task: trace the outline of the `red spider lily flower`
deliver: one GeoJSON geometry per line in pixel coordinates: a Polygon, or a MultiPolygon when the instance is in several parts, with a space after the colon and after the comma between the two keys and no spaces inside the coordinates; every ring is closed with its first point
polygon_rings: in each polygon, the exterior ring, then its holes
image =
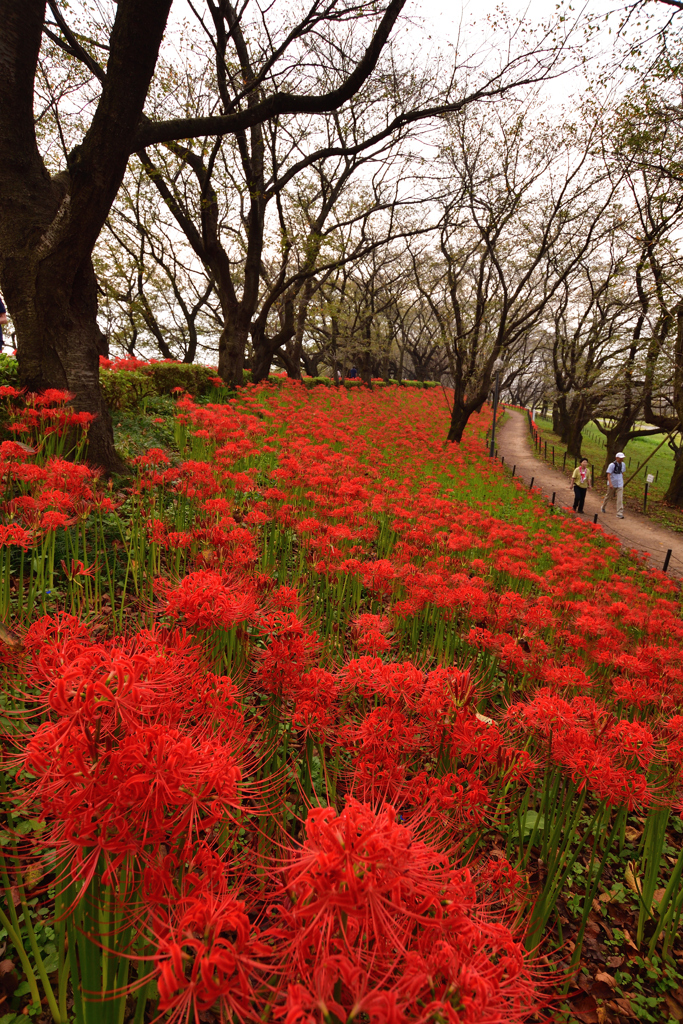
{"type": "Polygon", "coordinates": [[[424,915],[437,905],[439,888],[443,883],[446,862],[442,853],[415,838],[410,829],[399,823],[394,809],[388,806],[376,813],[368,806],[351,799],[339,815],[331,808],[312,808],[306,823],[306,840],[287,868],[286,888],[292,902],[290,917],[296,927],[293,938],[301,956],[308,956],[307,950],[316,950],[317,957],[347,952],[359,936],[366,935],[368,944],[382,948],[403,948],[415,915],[424,915]]]}
{"type": "Polygon", "coordinates": [[[135,462],[139,465],[146,468],[153,467],[166,466],[170,465],[170,460],[166,452],[158,448],[150,448],[144,455],[136,457],[135,462]]]}
{"type": "Polygon", "coordinates": [[[266,640],[266,648],[255,652],[257,663],[257,681],[272,694],[286,686],[296,692],[301,675],[308,669],[319,646],[317,635],[308,632],[304,624],[294,614],[285,612],[275,612],[267,615],[262,615],[259,621],[259,631],[266,640]]]}
{"type": "Polygon", "coordinates": [[[21,444],[15,441],[4,441],[0,443],[0,460],[11,459],[21,461],[25,461],[29,456],[36,453],[35,449],[31,449],[29,446],[21,444]]]}
{"type": "Polygon", "coordinates": [[[160,1011],[170,1013],[170,1020],[179,1022],[199,1020],[199,1014],[216,1006],[232,1020],[260,1020],[264,991],[258,992],[259,975],[265,973],[270,951],[250,922],[243,903],[228,895],[217,897],[208,892],[204,892],[182,901],[169,922],[152,918],[152,928],[159,936],[155,959],[160,1011]]]}
{"type": "Polygon", "coordinates": [[[40,393],[29,395],[30,400],[34,406],[39,407],[53,404],[58,405],[64,405],[73,400],[74,395],[69,392],[56,389],[46,389],[40,393]]]}
{"type": "Polygon", "coordinates": [[[94,577],[95,567],[94,565],[86,568],[81,560],[77,561],[72,558],[71,564],[68,568],[65,562],[61,559],[61,567],[68,579],[71,581],[78,577],[94,577]]]}
{"type": "Polygon", "coordinates": [[[294,612],[299,607],[300,601],[297,589],[286,585],[282,585],[271,593],[270,598],[270,604],[274,609],[290,611],[294,612]]]}
{"type": "Polygon", "coordinates": [[[54,531],[59,528],[65,528],[73,525],[75,519],[69,517],[62,512],[53,510],[49,510],[42,513],[39,523],[40,528],[49,532],[54,531]]]}
{"type": "Polygon", "coordinates": [[[338,1020],[368,1019],[373,1024],[407,1024],[409,1019],[398,1004],[403,1002],[395,990],[382,987],[361,964],[353,962],[348,956],[338,955],[329,958],[311,971],[304,984],[289,984],[284,1007],[276,1011],[276,1017],[284,1019],[284,1024],[319,1024],[332,1018],[333,1013],[338,1020]]]}
{"type": "Polygon", "coordinates": [[[87,433],[87,432],[92,424],[96,419],[97,415],[83,411],[79,412],[71,413],[68,417],[66,421],[69,426],[76,426],[87,433]]]}
{"type": "Polygon", "coordinates": [[[166,600],[166,613],[173,618],[181,618],[189,625],[202,629],[216,627],[228,630],[238,623],[251,619],[255,614],[257,606],[253,591],[245,588],[244,583],[234,582],[222,574],[211,570],[190,573],[175,587],[163,580],[156,580],[155,587],[166,600]]]}
{"type": "Polygon", "coordinates": [[[33,546],[35,542],[33,536],[28,530],[16,525],[0,525],[0,547],[9,546],[13,545],[27,549],[33,546]]]}

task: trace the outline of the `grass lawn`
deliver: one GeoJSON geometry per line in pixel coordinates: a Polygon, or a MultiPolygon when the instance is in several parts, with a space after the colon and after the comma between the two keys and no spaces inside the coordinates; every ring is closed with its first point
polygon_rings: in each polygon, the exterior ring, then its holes
{"type": "MultiPolygon", "coordinates": [[[[667,443],[652,455],[665,437],[662,433],[632,440],[626,445],[626,482],[640,466],[644,466],[627,485],[625,491],[625,507],[643,514],[645,475],[653,475],[656,479],[648,488],[646,515],[662,525],[679,532],[683,532],[683,511],[664,505],[663,498],[669,484],[673,470],[673,456],[667,443]],[[643,465],[650,455],[649,461],[643,465]]],[[[569,473],[574,467],[574,459],[567,456],[565,461],[566,447],[552,429],[552,420],[536,415],[536,425],[547,447],[547,461],[552,462],[552,449],[554,445],[554,465],[560,469],[566,468],[569,473]]],[[[605,440],[592,423],[583,432],[582,452],[593,468],[596,485],[600,488],[600,478],[605,455],[605,440]]]]}

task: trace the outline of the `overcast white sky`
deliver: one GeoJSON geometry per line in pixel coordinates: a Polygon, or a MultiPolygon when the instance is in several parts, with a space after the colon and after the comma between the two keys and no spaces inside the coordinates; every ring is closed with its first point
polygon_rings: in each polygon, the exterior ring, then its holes
{"type": "MultiPolygon", "coordinates": [[[[493,18],[501,11],[513,18],[525,18],[528,23],[539,27],[555,15],[560,0],[450,0],[408,0],[403,14],[424,24],[424,29],[440,44],[455,41],[461,26],[469,24],[475,28],[464,32],[467,46],[469,36],[482,32],[482,43],[486,35],[487,18],[493,18]]],[[[550,102],[558,105],[571,104],[572,95],[581,92],[585,86],[585,78],[580,70],[547,82],[544,92],[550,102]]],[[[603,18],[609,13],[618,11],[628,0],[585,0],[569,7],[569,0],[563,0],[563,5],[567,10],[568,20],[580,21],[585,13],[603,18]]],[[[606,23],[599,39],[595,39],[595,54],[601,50],[604,62],[614,55],[614,35],[609,33],[606,23]]],[[[609,24],[616,28],[618,17],[615,13],[609,24]]],[[[662,16],[670,14],[670,9],[663,6],[662,16]]],[[[582,37],[581,32],[576,32],[576,44],[582,37]]]]}

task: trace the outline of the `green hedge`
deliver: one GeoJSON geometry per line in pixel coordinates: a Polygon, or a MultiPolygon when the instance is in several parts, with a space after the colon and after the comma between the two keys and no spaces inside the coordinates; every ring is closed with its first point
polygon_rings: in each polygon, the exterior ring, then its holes
{"type": "Polygon", "coordinates": [[[0,352],[0,386],[8,386],[19,387],[18,372],[18,368],[17,359],[0,352]]]}
{"type": "MultiPolygon", "coordinates": [[[[114,369],[102,367],[100,371],[100,382],[105,399],[110,408],[117,411],[134,410],[146,399],[172,394],[177,387],[196,397],[203,397],[215,390],[212,381],[216,376],[216,371],[201,365],[159,362],[146,364],[134,369],[114,369]]],[[[0,352],[0,385],[19,386],[17,360],[0,352]]],[[[308,389],[320,386],[335,387],[333,377],[305,377],[302,382],[308,389]]],[[[435,382],[401,381],[400,387],[426,388],[439,386],[435,382]]],[[[362,386],[360,378],[346,379],[344,386],[349,390],[362,386]]],[[[373,387],[380,388],[400,384],[395,380],[385,381],[374,380],[373,387]]],[[[276,386],[288,378],[270,377],[270,383],[276,386]]],[[[245,384],[250,382],[250,372],[244,371],[245,384]]]]}
{"type": "Polygon", "coordinates": [[[100,382],[105,399],[109,407],[114,410],[134,409],[146,398],[170,395],[179,387],[194,397],[200,397],[212,391],[214,387],[210,380],[216,376],[216,371],[197,364],[152,363],[133,370],[100,368],[100,382]]]}

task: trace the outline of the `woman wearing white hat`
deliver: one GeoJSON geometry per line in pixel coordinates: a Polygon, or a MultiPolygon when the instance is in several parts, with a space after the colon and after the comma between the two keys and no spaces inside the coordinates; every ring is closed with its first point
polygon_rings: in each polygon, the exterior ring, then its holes
{"type": "Polygon", "coordinates": [[[618,452],[615,457],[614,461],[610,463],[607,469],[607,477],[608,487],[606,495],[602,505],[601,511],[605,513],[608,500],[614,493],[616,504],[616,514],[618,518],[624,518],[623,501],[624,471],[624,462],[625,456],[623,452],[618,452]]]}

